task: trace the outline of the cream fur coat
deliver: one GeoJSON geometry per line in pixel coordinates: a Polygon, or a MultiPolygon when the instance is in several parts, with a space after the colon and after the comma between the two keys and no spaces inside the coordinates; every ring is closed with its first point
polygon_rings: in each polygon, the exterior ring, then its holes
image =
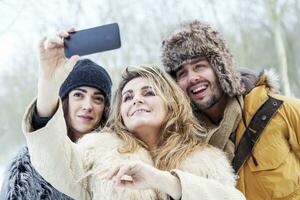
{"type": "MultiPolygon", "coordinates": [[[[103,177],[112,169],[121,163],[131,161],[141,161],[153,166],[149,152],[145,149],[141,147],[136,153],[121,154],[116,150],[123,143],[115,134],[107,133],[92,133],[85,136],[76,144],[72,143],[67,136],[65,122],[60,102],[59,108],[55,114],[45,127],[39,130],[33,131],[31,125],[31,119],[35,104],[34,102],[26,112],[23,121],[23,131],[26,137],[31,158],[33,165],[40,174],[50,183],[56,188],[66,194],[78,200],[93,199],[111,199],[115,200],[122,199],[142,200],[163,199],[169,199],[168,195],[152,189],[146,190],[133,190],[115,187],[111,181],[104,180],[103,177]]],[[[208,146],[200,148],[196,151],[190,154],[188,158],[184,160],[180,168],[172,170],[179,177],[182,189],[182,200],[194,200],[198,199],[207,200],[239,200],[244,199],[243,195],[235,188],[235,176],[230,165],[223,152],[213,147],[208,146]]]]}

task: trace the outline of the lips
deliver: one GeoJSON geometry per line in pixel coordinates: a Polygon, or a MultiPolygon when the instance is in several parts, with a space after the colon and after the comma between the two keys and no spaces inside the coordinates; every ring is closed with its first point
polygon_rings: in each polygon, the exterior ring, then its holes
{"type": "Polygon", "coordinates": [[[188,91],[194,96],[201,98],[205,96],[207,90],[209,85],[209,82],[206,81],[204,82],[197,83],[189,87],[188,91]]]}
{"type": "Polygon", "coordinates": [[[140,108],[141,109],[137,109],[133,111],[130,115],[131,116],[132,116],[137,113],[149,113],[150,111],[146,109],[140,108]]]}
{"type": "Polygon", "coordinates": [[[208,85],[203,85],[201,86],[191,90],[192,95],[193,94],[196,94],[200,92],[202,92],[208,88],[208,85]]]}
{"type": "Polygon", "coordinates": [[[90,120],[88,121],[93,120],[93,117],[88,115],[87,115],[79,115],[80,118],[84,120],[90,120]]]}

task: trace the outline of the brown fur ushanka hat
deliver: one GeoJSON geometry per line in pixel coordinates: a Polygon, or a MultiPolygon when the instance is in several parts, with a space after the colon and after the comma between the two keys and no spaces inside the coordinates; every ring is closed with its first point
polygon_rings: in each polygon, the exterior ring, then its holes
{"type": "Polygon", "coordinates": [[[179,29],[174,31],[168,38],[163,41],[162,48],[162,60],[165,70],[174,77],[175,73],[182,65],[187,64],[192,60],[199,57],[206,57],[219,80],[222,90],[231,97],[234,96],[243,94],[245,90],[239,73],[235,68],[233,58],[219,32],[215,30],[210,26],[197,20],[191,22],[182,24],[179,29]]]}

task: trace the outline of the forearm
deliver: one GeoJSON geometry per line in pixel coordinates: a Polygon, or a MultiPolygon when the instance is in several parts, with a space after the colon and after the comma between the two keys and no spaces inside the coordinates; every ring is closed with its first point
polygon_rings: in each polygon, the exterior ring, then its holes
{"type": "Polygon", "coordinates": [[[53,115],[57,108],[59,99],[58,94],[59,88],[60,87],[52,84],[48,81],[43,80],[39,80],[38,87],[38,91],[37,100],[36,109],[38,116],[43,117],[49,117],[53,115]]]}
{"type": "Polygon", "coordinates": [[[238,200],[245,200],[245,198],[242,193],[235,188],[234,185],[225,185],[217,180],[198,176],[195,175],[187,172],[185,172],[178,170],[173,170],[172,172],[176,173],[180,180],[182,194],[181,199],[184,200],[189,200],[208,199],[221,200],[225,199],[238,200]]]}
{"type": "Polygon", "coordinates": [[[162,191],[170,196],[174,199],[176,200],[181,198],[182,193],[181,190],[181,186],[179,178],[175,175],[172,175],[170,172],[166,171],[161,171],[161,173],[160,178],[156,179],[160,181],[158,181],[158,189],[162,191]]]}

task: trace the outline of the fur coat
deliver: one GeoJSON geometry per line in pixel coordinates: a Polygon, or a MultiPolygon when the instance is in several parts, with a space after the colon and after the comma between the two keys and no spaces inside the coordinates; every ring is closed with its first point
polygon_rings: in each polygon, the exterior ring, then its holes
{"type": "MultiPolygon", "coordinates": [[[[111,169],[122,163],[132,161],[141,161],[152,166],[154,164],[148,151],[142,147],[133,153],[119,153],[118,148],[123,144],[121,139],[116,135],[112,133],[92,133],[85,136],[76,144],[71,142],[66,133],[66,128],[61,103],[61,101],[59,107],[55,114],[44,128],[34,131],[31,126],[31,118],[35,104],[31,105],[25,114],[23,121],[23,131],[26,137],[30,154],[33,164],[39,173],[56,188],[75,199],[146,199],[169,199],[168,195],[156,190],[135,190],[122,188],[114,186],[112,181],[103,179],[111,169]]],[[[243,195],[235,188],[235,176],[231,167],[225,155],[222,151],[210,146],[202,146],[188,156],[182,163],[179,169],[173,169],[172,172],[176,174],[180,180],[182,191],[182,200],[192,200],[196,199],[209,200],[222,200],[226,199],[235,200],[239,200],[244,199],[243,195]]]]}
{"type": "Polygon", "coordinates": [[[53,200],[51,199],[60,200],[71,200],[73,199],[58,191],[53,187],[38,174],[32,165],[30,160],[28,148],[24,146],[17,155],[9,165],[5,173],[5,177],[0,194],[0,200],[43,200],[53,200]]]}

